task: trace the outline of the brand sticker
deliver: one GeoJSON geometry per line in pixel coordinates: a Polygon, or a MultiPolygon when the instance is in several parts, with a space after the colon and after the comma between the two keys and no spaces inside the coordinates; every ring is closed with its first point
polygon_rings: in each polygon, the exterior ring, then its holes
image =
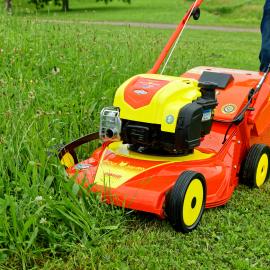
{"type": "Polygon", "coordinates": [[[148,92],[142,89],[141,90],[137,89],[138,90],[134,90],[134,94],[135,93],[138,95],[147,95],[148,93],[148,92]]]}
{"type": "Polygon", "coordinates": [[[237,108],[238,107],[234,104],[227,104],[223,106],[222,109],[222,113],[227,114],[231,114],[235,112],[237,108]]]}

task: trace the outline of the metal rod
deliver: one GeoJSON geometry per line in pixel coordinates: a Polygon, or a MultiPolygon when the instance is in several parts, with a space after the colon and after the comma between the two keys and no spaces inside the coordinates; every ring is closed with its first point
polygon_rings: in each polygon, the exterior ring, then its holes
{"type": "Polygon", "coordinates": [[[166,58],[168,54],[178,38],[186,24],[192,14],[192,11],[196,8],[200,6],[202,4],[203,0],[196,0],[195,3],[192,4],[187,12],[179,24],[167,43],[161,53],[154,65],[153,67],[148,73],[156,74],[160,68],[160,67],[166,58]]]}
{"type": "Polygon", "coordinates": [[[259,91],[260,90],[268,75],[270,71],[270,64],[269,64],[267,69],[263,76],[258,84],[255,89],[255,93],[259,91]]]}
{"type": "Polygon", "coordinates": [[[199,1],[197,0],[196,0],[192,8],[190,14],[189,12],[188,18],[185,22],[184,25],[179,34],[176,41],[175,42],[171,50],[170,51],[169,56],[168,56],[164,65],[161,71],[161,73],[162,75],[165,70],[167,66],[167,64],[168,64],[175,49],[178,44],[179,41],[186,26],[192,14],[197,2],[199,1]]]}

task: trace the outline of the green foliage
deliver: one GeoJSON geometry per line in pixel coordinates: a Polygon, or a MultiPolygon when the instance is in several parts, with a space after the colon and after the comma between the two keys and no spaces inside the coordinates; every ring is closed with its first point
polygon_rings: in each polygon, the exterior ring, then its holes
{"type": "MultiPolygon", "coordinates": [[[[107,4],[110,2],[114,1],[112,0],[96,0],[96,2],[102,2],[102,1],[106,3],[107,4]]],[[[128,2],[126,3],[131,3],[131,0],[117,0],[119,1],[128,2]]]]}
{"type": "Polygon", "coordinates": [[[50,3],[54,3],[57,6],[61,6],[62,2],[62,0],[29,0],[29,3],[31,3],[35,5],[37,9],[44,8],[44,6],[50,4],[50,3]]]}
{"type": "MultiPolygon", "coordinates": [[[[29,3],[35,4],[36,8],[38,9],[42,8],[46,5],[53,3],[57,6],[65,5],[65,4],[69,5],[69,0],[38,0],[29,0],[29,3]]],[[[104,2],[106,4],[113,1],[114,0],[96,0],[96,2],[104,2]]],[[[131,2],[131,0],[118,0],[121,1],[126,2],[130,4],[131,2]]]]}
{"type": "MultiPolygon", "coordinates": [[[[24,16],[29,13],[35,17],[38,12],[38,16],[49,18],[65,19],[80,20],[103,21],[127,21],[144,22],[167,23],[178,23],[182,16],[190,5],[190,1],[176,0],[165,1],[163,0],[140,0],[132,1],[132,5],[127,5],[120,1],[112,1],[108,7],[104,7],[101,3],[95,1],[83,0],[72,0],[70,3],[71,12],[64,13],[55,5],[49,5],[45,8],[38,11],[35,9],[31,11],[30,6],[23,5],[15,9],[19,2],[14,3],[14,9],[16,13],[24,16]]],[[[190,24],[217,25],[234,25],[245,27],[254,27],[259,28],[262,16],[263,4],[262,0],[239,0],[235,1],[231,0],[224,1],[220,0],[204,1],[201,7],[201,17],[199,21],[195,21],[191,20],[190,24]]]]}

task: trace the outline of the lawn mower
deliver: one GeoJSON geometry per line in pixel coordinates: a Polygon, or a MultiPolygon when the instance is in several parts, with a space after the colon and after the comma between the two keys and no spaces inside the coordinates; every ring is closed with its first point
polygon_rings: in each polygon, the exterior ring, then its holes
{"type": "Polygon", "coordinates": [[[116,92],[113,105],[102,110],[100,114],[100,131],[85,136],[64,146],[59,153],[59,157],[69,176],[92,192],[98,192],[105,202],[118,206],[155,214],[161,218],[167,218],[176,231],[189,232],[196,228],[202,217],[205,208],[212,208],[226,204],[240,182],[253,187],[261,187],[269,175],[270,121],[266,120],[270,112],[270,80],[268,76],[270,68],[264,73],[224,68],[206,67],[196,67],[178,77],[162,75],[174,49],[178,42],[182,32],[190,18],[199,19],[202,0],[197,0],[191,6],[173,34],[151,70],[145,74],[136,75],[122,84],[116,92]],[[79,162],[75,151],[77,147],[98,139],[103,143],[85,160],[79,162]]]}

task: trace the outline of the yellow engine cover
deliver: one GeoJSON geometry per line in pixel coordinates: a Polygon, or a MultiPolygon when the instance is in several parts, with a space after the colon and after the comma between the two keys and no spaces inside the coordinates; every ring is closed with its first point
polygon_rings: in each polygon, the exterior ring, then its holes
{"type": "Polygon", "coordinates": [[[179,113],[182,107],[195,100],[201,96],[200,88],[198,86],[198,82],[195,80],[185,78],[161,75],[157,74],[142,74],[133,77],[120,86],[115,95],[114,106],[119,107],[120,109],[120,118],[122,119],[154,124],[161,124],[161,131],[175,133],[175,130],[179,113]]]}

